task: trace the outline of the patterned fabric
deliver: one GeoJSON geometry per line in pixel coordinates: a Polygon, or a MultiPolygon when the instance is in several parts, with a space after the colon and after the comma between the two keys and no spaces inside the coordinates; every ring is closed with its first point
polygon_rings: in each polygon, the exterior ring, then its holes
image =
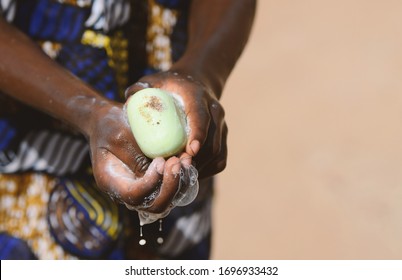
{"type": "Polygon", "coordinates": [[[121,225],[119,219],[118,207],[109,199],[105,197],[95,189],[93,182],[88,182],[84,185],[83,180],[79,181],[62,180],[55,186],[51,192],[48,204],[48,223],[51,233],[54,238],[64,249],[73,254],[85,258],[101,258],[112,246],[117,239],[121,229],[121,225]]]}
{"type": "MultiPolygon", "coordinates": [[[[14,173],[18,171],[24,171],[30,169],[37,171],[43,171],[52,174],[60,175],[68,173],[74,173],[78,171],[79,165],[87,155],[88,151],[88,147],[86,142],[82,138],[58,132],[54,132],[47,130],[32,131],[21,142],[17,153],[13,153],[9,151],[0,151],[0,166],[3,173],[14,173]]],[[[6,131],[6,140],[12,133],[6,131]]],[[[1,142],[5,145],[7,141],[1,142]]]]}
{"type": "MultiPolygon", "coordinates": [[[[74,257],[65,252],[62,247],[54,242],[48,229],[47,218],[47,204],[49,200],[49,195],[56,182],[55,179],[47,175],[27,173],[26,174],[0,175],[0,232],[6,232],[12,235],[16,238],[26,241],[26,247],[35,255],[40,259],[70,259],[74,257]]],[[[6,259],[7,255],[3,252],[2,257],[2,259],[6,259]]],[[[5,248],[4,243],[0,247],[5,248]]],[[[0,242],[5,243],[6,239],[0,242]]]]}
{"type": "MultiPolygon", "coordinates": [[[[211,214],[212,180],[200,182],[201,193],[195,202],[185,207],[176,208],[163,221],[163,231],[159,231],[157,223],[144,226],[143,230],[148,242],[146,246],[139,246],[139,222],[136,214],[114,203],[97,190],[91,171],[87,142],[83,137],[60,122],[40,112],[30,108],[0,92],[0,258],[72,259],[77,258],[93,259],[148,258],[181,258],[204,259],[209,257],[211,214]],[[166,241],[162,246],[155,241],[162,236],[166,241]]],[[[46,54],[108,98],[118,101],[124,101],[123,94],[126,88],[144,75],[167,69],[183,54],[187,40],[186,29],[190,0],[0,0],[0,15],[36,41],[46,54]]]]}
{"type": "Polygon", "coordinates": [[[6,233],[0,233],[0,259],[5,259],[16,260],[21,259],[32,260],[36,259],[36,258],[26,242],[18,238],[11,236],[6,233]]]}

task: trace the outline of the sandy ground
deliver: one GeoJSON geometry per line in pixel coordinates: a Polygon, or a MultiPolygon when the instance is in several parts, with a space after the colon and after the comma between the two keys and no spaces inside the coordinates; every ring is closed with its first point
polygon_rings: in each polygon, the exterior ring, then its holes
{"type": "Polygon", "coordinates": [[[229,128],[229,157],[227,169],[218,176],[214,212],[214,228],[213,259],[402,259],[402,1],[396,0],[377,1],[357,0],[324,1],[320,0],[282,1],[260,0],[255,25],[248,45],[229,80],[222,101],[226,111],[229,128]]]}

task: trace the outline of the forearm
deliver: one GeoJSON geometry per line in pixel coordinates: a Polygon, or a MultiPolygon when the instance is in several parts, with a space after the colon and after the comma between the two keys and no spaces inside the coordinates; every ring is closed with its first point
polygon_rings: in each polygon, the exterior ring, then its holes
{"type": "Polygon", "coordinates": [[[96,108],[106,103],[104,98],[99,95],[91,88],[44,54],[37,45],[26,36],[0,18],[0,91],[28,105],[44,112],[71,125],[84,134],[88,134],[91,117],[91,112],[96,108]]]}
{"type": "Polygon", "coordinates": [[[241,54],[248,40],[255,15],[256,4],[256,0],[193,0],[190,12],[189,29],[189,38],[187,50],[183,56],[172,68],[174,70],[185,70],[193,74],[214,91],[219,99],[225,83],[241,54]]]}

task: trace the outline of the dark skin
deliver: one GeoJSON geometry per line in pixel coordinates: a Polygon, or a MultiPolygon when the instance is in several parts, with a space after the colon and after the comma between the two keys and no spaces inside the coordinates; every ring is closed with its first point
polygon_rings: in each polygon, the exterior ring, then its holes
{"type": "Polygon", "coordinates": [[[24,103],[65,122],[76,129],[86,137],[89,143],[94,176],[100,189],[107,193],[113,198],[134,208],[141,205],[145,197],[152,193],[161,182],[159,194],[147,211],[159,214],[168,208],[178,188],[180,169],[195,163],[201,178],[212,176],[222,171],[226,167],[227,153],[226,139],[228,130],[224,118],[224,111],[219,101],[226,81],[241,53],[248,39],[255,14],[256,0],[193,0],[190,13],[188,46],[182,58],[173,65],[170,70],[141,78],[139,82],[128,88],[126,92],[127,98],[145,85],[160,88],[176,93],[182,98],[190,130],[185,151],[179,155],[167,159],[159,158],[151,160],[144,156],[137,144],[126,120],[123,104],[106,99],[92,88],[71,74],[45,55],[33,41],[0,18],[0,91],[24,103]]]}

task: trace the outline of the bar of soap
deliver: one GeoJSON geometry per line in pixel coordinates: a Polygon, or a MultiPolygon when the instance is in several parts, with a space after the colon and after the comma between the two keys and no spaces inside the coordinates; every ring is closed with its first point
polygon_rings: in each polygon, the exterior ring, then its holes
{"type": "Polygon", "coordinates": [[[166,158],[180,153],[184,148],[187,142],[186,123],[185,115],[182,109],[171,93],[157,88],[147,88],[137,92],[128,99],[127,104],[127,115],[130,126],[137,143],[144,154],[150,158],[162,157],[166,158]]]}

